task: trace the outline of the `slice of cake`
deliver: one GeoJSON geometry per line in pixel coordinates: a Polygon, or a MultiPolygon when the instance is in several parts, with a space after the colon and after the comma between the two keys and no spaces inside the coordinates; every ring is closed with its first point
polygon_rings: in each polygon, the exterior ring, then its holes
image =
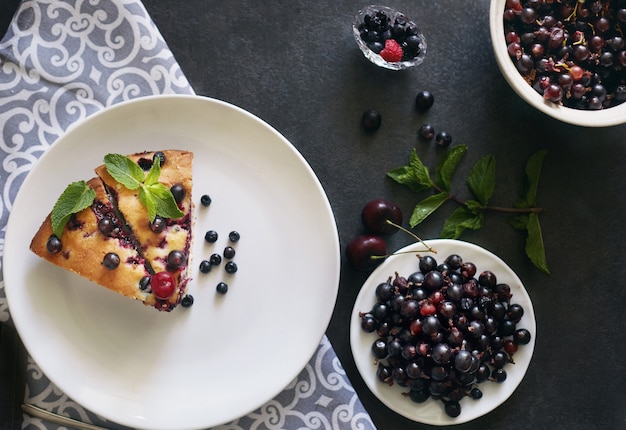
{"type": "Polygon", "coordinates": [[[145,263],[145,258],[138,253],[134,238],[125,230],[112,205],[99,178],[93,178],[86,183],[88,187],[95,191],[95,198],[90,206],[71,216],[64,229],[60,238],[53,233],[50,213],[46,218],[32,240],[30,248],[35,254],[60,267],[78,274],[90,280],[126,296],[146,302],[150,294],[140,286],[150,277],[150,271],[145,263]]]}
{"type": "Polygon", "coordinates": [[[110,153],[104,160],[124,161],[120,163],[108,162],[95,169],[98,176],[81,185],[71,184],[44,221],[32,240],[30,248],[35,254],[52,263],[128,297],[139,300],[162,311],[170,311],[179,304],[186,293],[189,280],[192,234],[192,152],[170,150],[135,154],[125,157],[110,153]],[[135,182],[129,185],[124,177],[129,166],[133,168],[135,182]],[[83,203],[75,213],[71,211],[81,198],[83,203]]]}
{"type": "Polygon", "coordinates": [[[119,182],[109,173],[106,165],[101,165],[95,169],[97,175],[102,179],[111,198],[128,228],[132,231],[140,246],[139,250],[156,273],[161,272],[171,273],[176,280],[177,290],[166,302],[149,303],[166,308],[178,304],[185,293],[189,279],[189,265],[192,236],[192,172],[193,152],[166,149],[165,151],[147,152],[130,155],[127,157],[141,167],[147,174],[153,166],[154,160],[158,158],[160,165],[159,182],[169,189],[183,215],[178,218],[164,218],[158,215],[151,221],[146,207],[139,197],[139,189],[130,189],[119,182]]]}

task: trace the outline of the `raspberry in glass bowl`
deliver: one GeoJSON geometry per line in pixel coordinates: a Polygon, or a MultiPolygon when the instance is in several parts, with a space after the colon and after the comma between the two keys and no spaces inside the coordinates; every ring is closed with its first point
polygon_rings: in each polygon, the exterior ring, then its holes
{"type": "Polygon", "coordinates": [[[422,63],[426,54],[427,46],[426,39],[416,24],[403,13],[386,6],[370,5],[358,11],[353,23],[353,34],[358,45],[366,58],[378,66],[393,70],[404,70],[418,65],[422,63]]]}

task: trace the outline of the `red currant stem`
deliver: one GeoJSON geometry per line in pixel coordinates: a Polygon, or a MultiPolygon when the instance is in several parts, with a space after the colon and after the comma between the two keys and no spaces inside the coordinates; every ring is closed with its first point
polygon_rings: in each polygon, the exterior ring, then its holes
{"type": "Polygon", "coordinates": [[[418,241],[423,245],[431,252],[436,254],[438,252],[437,251],[427,244],[419,237],[415,234],[409,230],[389,220],[386,220],[386,223],[395,227],[410,235],[418,241]]]}
{"type": "MultiPolygon", "coordinates": [[[[421,252],[430,252],[437,253],[435,252],[437,251],[427,245],[426,244],[427,248],[426,249],[420,250],[414,250],[398,252],[392,253],[394,254],[376,255],[370,256],[370,259],[373,260],[386,259],[386,258],[398,255],[405,254],[413,254],[421,252]]],[[[419,257],[419,254],[416,254],[417,257],[419,257]]]]}
{"type": "MultiPolygon", "coordinates": [[[[483,210],[487,210],[491,211],[509,213],[521,214],[528,213],[540,213],[545,211],[545,209],[540,207],[536,207],[520,208],[513,207],[491,206],[487,205],[482,207],[483,210]]],[[[467,206],[467,203],[461,199],[450,193],[448,193],[448,198],[458,204],[463,206],[467,206]]],[[[444,192],[444,190],[433,184],[433,188],[438,192],[444,192]]]]}

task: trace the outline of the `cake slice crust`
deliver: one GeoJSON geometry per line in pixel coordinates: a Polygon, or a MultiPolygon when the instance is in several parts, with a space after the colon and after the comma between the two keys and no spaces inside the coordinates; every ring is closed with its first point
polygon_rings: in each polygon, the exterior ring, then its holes
{"type": "Polygon", "coordinates": [[[48,215],[31,241],[30,249],[37,255],[53,264],[68,270],[127,297],[139,300],[159,310],[169,312],[179,304],[186,293],[189,280],[192,237],[192,168],[193,154],[187,151],[167,150],[155,152],[144,152],[126,156],[146,171],[150,170],[156,156],[162,163],[158,182],[170,189],[183,216],[176,219],[156,217],[154,222],[150,222],[147,209],[139,199],[138,190],[131,190],[116,181],[109,173],[104,164],[94,169],[98,176],[86,182],[87,186],[95,191],[95,198],[90,206],[72,215],[57,239],[52,226],[52,212],[48,215]],[[163,282],[170,285],[168,294],[163,296],[163,282]],[[51,241],[56,241],[56,246],[50,246],[51,241]]]}
{"type": "Polygon", "coordinates": [[[125,232],[120,221],[115,215],[114,208],[105,191],[102,181],[97,177],[86,182],[88,186],[97,193],[92,205],[72,216],[65,227],[61,239],[62,246],[59,252],[49,252],[47,244],[53,233],[50,213],[46,218],[32,240],[30,246],[32,252],[53,264],[70,271],[130,298],[144,301],[148,299],[146,291],[140,289],[141,279],[151,274],[143,258],[135,248],[132,237],[125,232]],[[120,262],[116,270],[109,270],[102,264],[108,252],[118,255],[120,262]],[[106,235],[99,229],[98,224],[105,217],[112,225],[110,234],[106,235]]]}

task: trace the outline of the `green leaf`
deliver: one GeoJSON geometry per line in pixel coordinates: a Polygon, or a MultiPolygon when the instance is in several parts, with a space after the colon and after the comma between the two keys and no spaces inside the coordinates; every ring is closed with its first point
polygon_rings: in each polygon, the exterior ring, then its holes
{"type": "Polygon", "coordinates": [[[445,192],[440,192],[442,193],[435,194],[428,197],[416,205],[411,216],[409,220],[409,224],[412,228],[419,224],[438,208],[446,201],[450,198],[449,193],[445,192]]]}
{"type": "Polygon", "coordinates": [[[51,214],[51,221],[53,232],[56,236],[60,238],[65,227],[71,216],[90,206],[93,202],[96,196],[96,191],[89,187],[85,181],[77,181],[68,185],[55,204],[51,214]]]}
{"type": "Polygon", "coordinates": [[[473,213],[479,213],[477,212],[483,210],[485,206],[479,202],[475,200],[468,200],[465,202],[465,206],[473,213]]]}
{"type": "Polygon", "coordinates": [[[143,171],[139,165],[127,157],[117,154],[107,154],[104,158],[105,166],[108,172],[115,180],[131,190],[135,190],[143,183],[145,175],[143,171]]]}
{"type": "Polygon", "coordinates": [[[515,207],[534,207],[536,204],[536,198],[540,175],[544,158],[547,152],[548,151],[542,150],[532,155],[527,162],[525,168],[525,177],[524,190],[521,199],[516,203],[515,207]]]}
{"type": "Polygon", "coordinates": [[[145,178],[144,183],[147,185],[152,185],[159,182],[158,181],[161,172],[160,165],[160,157],[155,157],[155,159],[148,173],[145,178]]]}
{"type": "Polygon", "coordinates": [[[387,174],[390,178],[399,183],[408,186],[413,192],[418,192],[432,187],[433,183],[430,177],[428,169],[418,157],[415,148],[411,153],[408,165],[399,167],[391,170],[387,174]]]}
{"type": "MultiPolygon", "coordinates": [[[[179,208],[170,190],[166,186],[161,183],[156,183],[151,185],[147,185],[144,187],[155,203],[156,207],[156,214],[165,218],[177,219],[183,216],[184,214],[179,208]]],[[[151,221],[155,218],[151,216],[151,221]]]]}
{"type": "Polygon", "coordinates": [[[467,145],[460,145],[454,147],[446,152],[446,154],[437,167],[435,177],[436,177],[436,181],[441,188],[447,191],[451,191],[451,183],[452,177],[459,163],[467,151],[467,145]]]}
{"type": "Polygon", "coordinates": [[[157,214],[157,205],[156,200],[153,194],[147,190],[146,186],[141,186],[138,193],[138,196],[143,205],[145,206],[148,212],[148,217],[151,223],[153,222],[157,214]]]}
{"type": "Polygon", "coordinates": [[[526,230],[528,225],[529,220],[529,216],[526,214],[522,214],[524,215],[518,215],[511,217],[510,216],[509,222],[514,229],[521,230],[526,230]]]}
{"type": "Polygon", "coordinates": [[[138,196],[143,205],[147,208],[149,219],[151,223],[157,215],[166,218],[170,218],[174,219],[182,217],[184,214],[179,208],[169,188],[158,181],[161,173],[160,162],[154,162],[146,176],[140,166],[129,158],[118,154],[107,154],[104,159],[107,170],[115,180],[123,185],[127,188],[133,190],[139,188],[138,196]]]}
{"type": "Polygon", "coordinates": [[[550,274],[547,264],[544,245],[538,215],[535,213],[531,213],[528,218],[527,229],[528,233],[525,250],[528,257],[538,269],[542,270],[546,274],[550,274]]]}
{"type": "Polygon", "coordinates": [[[479,230],[483,224],[483,215],[482,210],[476,213],[463,206],[456,208],[446,220],[440,234],[441,238],[456,239],[460,236],[465,229],[479,230]]]}
{"type": "Polygon", "coordinates": [[[491,155],[486,155],[475,164],[469,174],[466,183],[476,198],[481,204],[486,205],[491,197],[495,187],[495,158],[491,155]]]}

